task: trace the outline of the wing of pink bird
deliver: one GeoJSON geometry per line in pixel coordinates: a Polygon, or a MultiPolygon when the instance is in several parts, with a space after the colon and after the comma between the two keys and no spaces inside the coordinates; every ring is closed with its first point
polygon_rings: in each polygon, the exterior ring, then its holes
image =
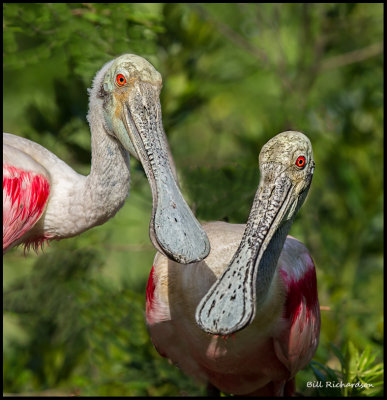
{"type": "Polygon", "coordinates": [[[286,298],[283,317],[286,322],[287,326],[282,332],[280,336],[274,338],[274,347],[276,355],[283,364],[287,367],[290,372],[290,376],[294,377],[298,371],[304,368],[309,363],[317,348],[319,339],[320,325],[320,312],[318,298],[316,272],[314,263],[306,247],[295,238],[288,236],[279,260],[279,272],[285,287],[286,298]]]}
{"type": "MultiPolygon", "coordinates": [[[[46,207],[48,198],[50,193],[50,185],[47,171],[31,157],[17,148],[4,144],[7,151],[7,155],[4,159],[3,164],[3,251],[6,251],[8,247],[20,238],[34,226],[41,217],[46,207]],[[20,165],[24,165],[23,169],[20,165]]],[[[45,238],[35,238],[31,237],[31,241],[35,242],[36,245],[45,238]]]]}

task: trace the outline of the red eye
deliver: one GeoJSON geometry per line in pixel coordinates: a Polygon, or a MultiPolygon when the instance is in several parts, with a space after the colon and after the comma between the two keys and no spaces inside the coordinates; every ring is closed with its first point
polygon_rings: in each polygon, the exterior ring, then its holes
{"type": "Polygon", "coordinates": [[[116,77],[116,82],[118,86],[122,86],[125,85],[126,81],[126,79],[123,74],[118,74],[116,77]]]}
{"type": "Polygon", "coordinates": [[[300,168],[304,168],[306,160],[304,156],[299,156],[296,161],[296,165],[300,168]]]}

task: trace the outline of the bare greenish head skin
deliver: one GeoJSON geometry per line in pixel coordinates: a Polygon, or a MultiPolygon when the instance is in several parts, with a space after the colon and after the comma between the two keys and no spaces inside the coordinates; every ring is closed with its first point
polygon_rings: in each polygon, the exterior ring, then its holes
{"type": "Polygon", "coordinates": [[[242,240],[230,263],[198,305],[195,316],[198,324],[204,331],[213,334],[228,335],[242,329],[251,323],[260,307],[266,299],[283,245],[295,216],[306,198],[312,179],[315,165],[311,143],[305,135],[299,132],[288,131],[276,135],[263,146],[259,157],[260,175],[260,181],[242,240]]]}
{"type": "Polygon", "coordinates": [[[125,54],[106,64],[94,81],[100,82],[97,89],[99,98],[103,100],[104,125],[108,133],[117,138],[124,148],[141,161],[151,186],[153,201],[153,207],[150,225],[150,237],[154,246],[160,251],[175,261],[186,264],[200,261],[208,255],[210,246],[207,236],[185,201],[178,186],[173,162],[162,123],[161,107],[159,97],[162,86],[162,79],[160,73],[147,61],[141,57],[131,54],[125,54]]]}

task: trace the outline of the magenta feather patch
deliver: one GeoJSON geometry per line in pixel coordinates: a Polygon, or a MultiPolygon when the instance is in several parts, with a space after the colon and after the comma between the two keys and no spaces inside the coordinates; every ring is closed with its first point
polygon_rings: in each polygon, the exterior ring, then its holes
{"type": "MultiPolygon", "coordinates": [[[[50,191],[50,186],[48,180],[43,176],[30,171],[26,171],[7,165],[3,165],[3,252],[13,243],[19,239],[34,226],[41,216],[45,208],[50,191]]],[[[36,247],[42,244],[45,238],[31,238],[26,245],[36,247]]]]}
{"type": "Polygon", "coordinates": [[[154,276],[154,267],[153,265],[148,279],[146,290],[146,311],[147,317],[152,309],[152,305],[155,287],[154,276]]]}
{"type": "Polygon", "coordinates": [[[288,319],[293,323],[299,313],[302,303],[305,302],[308,317],[310,313],[318,304],[318,299],[316,273],[313,263],[308,267],[301,279],[295,279],[291,277],[283,270],[280,271],[282,277],[287,287],[287,296],[285,306],[284,318],[288,319]]]}

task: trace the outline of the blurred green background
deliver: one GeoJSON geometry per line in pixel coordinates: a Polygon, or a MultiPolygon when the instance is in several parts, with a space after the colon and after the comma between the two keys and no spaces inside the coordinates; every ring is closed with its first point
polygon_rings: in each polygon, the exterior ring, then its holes
{"type": "MultiPolygon", "coordinates": [[[[381,382],[383,339],[383,29],[383,4],[332,3],[318,4],[113,4],[101,3],[27,4],[7,3],[3,5],[3,130],[37,141],[60,157],[80,173],[88,174],[90,167],[90,134],[86,119],[88,103],[87,89],[102,64],[123,53],[135,53],[148,59],[162,74],[164,85],[161,95],[163,122],[180,178],[183,194],[200,221],[222,220],[238,224],[246,221],[259,180],[258,155],[263,144],[277,133],[292,129],[306,133],[313,145],[316,168],[310,193],[290,232],[306,244],[313,255],[317,268],[320,303],[323,307],[320,345],[311,365],[297,375],[298,392],[305,395],[379,395],[384,391],[381,382]],[[374,383],[374,389],[308,389],[306,382],[315,378],[374,383]]],[[[151,192],[140,163],[131,159],[132,188],[126,204],[112,220],[77,237],[49,244],[42,253],[25,255],[22,248],[13,249],[4,256],[3,383],[4,393],[151,396],[204,395],[206,390],[158,355],[151,343],[144,322],[145,287],[155,252],[147,235],[151,209],[151,192]]]]}

